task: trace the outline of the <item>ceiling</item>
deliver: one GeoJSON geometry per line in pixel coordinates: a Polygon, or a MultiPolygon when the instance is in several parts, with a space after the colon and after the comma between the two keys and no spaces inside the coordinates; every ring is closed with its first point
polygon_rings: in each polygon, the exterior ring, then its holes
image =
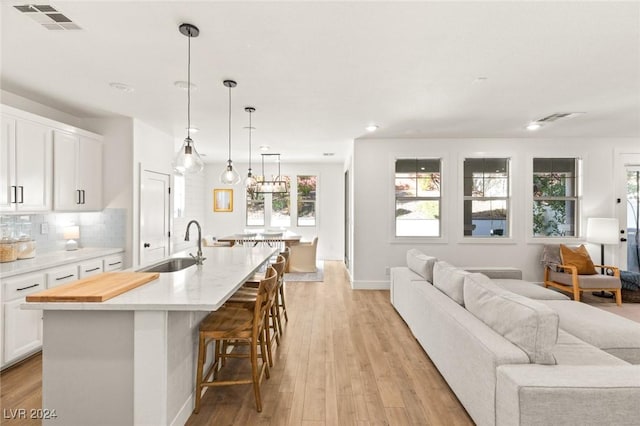
{"type": "Polygon", "coordinates": [[[248,115],[243,107],[253,105],[254,146],[268,145],[286,161],[343,161],[352,140],[363,137],[487,138],[640,137],[640,2],[629,2],[333,2],[51,1],[52,5],[83,29],[72,31],[50,31],[12,7],[27,2],[3,1],[1,5],[1,86],[6,90],[80,117],[133,116],[175,136],[177,144],[185,136],[187,92],[174,86],[174,82],[187,79],[187,38],[177,30],[183,21],[199,26],[200,36],[191,40],[192,64],[192,125],[201,130],[192,137],[208,162],[227,159],[228,125],[228,90],[221,81],[231,78],[239,83],[232,93],[233,157],[238,161],[246,160],[248,115]],[[559,112],[585,112],[577,117],[548,124],[535,133],[524,129],[528,122],[559,112]],[[125,83],[136,89],[129,93],[110,88],[109,82],[125,83]],[[364,130],[369,123],[380,126],[373,134],[364,130]]]}

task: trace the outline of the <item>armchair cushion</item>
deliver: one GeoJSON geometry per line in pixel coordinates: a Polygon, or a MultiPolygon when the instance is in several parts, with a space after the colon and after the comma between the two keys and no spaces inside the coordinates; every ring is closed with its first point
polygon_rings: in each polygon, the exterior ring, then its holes
{"type": "MultiPolygon", "coordinates": [[[[619,277],[595,274],[596,275],[578,275],[578,284],[581,289],[599,289],[608,288],[612,289],[621,288],[621,282],[619,277]]],[[[572,287],[572,275],[570,274],[552,271],[549,271],[549,280],[572,287]]]]}
{"type": "Polygon", "coordinates": [[[586,248],[582,245],[575,249],[570,248],[562,244],[560,246],[560,255],[562,260],[562,264],[576,266],[578,275],[592,275],[597,274],[597,272],[586,248]]]}

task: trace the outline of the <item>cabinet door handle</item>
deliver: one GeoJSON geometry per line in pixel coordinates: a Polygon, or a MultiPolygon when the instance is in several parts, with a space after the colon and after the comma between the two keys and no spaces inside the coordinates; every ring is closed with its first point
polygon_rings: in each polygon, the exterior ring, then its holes
{"type": "Polygon", "coordinates": [[[108,266],[113,266],[123,263],[120,261],[112,263],[108,263],[108,266]]]}
{"type": "Polygon", "coordinates": [[[150,243],[144,243],[143,246],[144,248],[148,248],[150,247],[150,243]]]}
{"type": "Polygon", "coordinates": [[[69,278],[74,276],[76,274],[71,274],[69,275],[64,276],[56,278],[54,279],[58,280],[61,280],[69,278]]]}
{"type": "Polygon", "coordinates": [[[82,194],[82,204],[86,204],[86,194],[85,190],[81,190],[82,194]]]}
{"type": "Polygon", "coordinates": [[[100,267],[96,267],[91,269],[85,270],[85,272],[91,272],[101,269],[100,267]]]}
{"type": "Polygon", "coordinates": [[[10,203],[10,204],[17,203],[17,186],[13,185],[11,186],[10,203]]]}
{"type": "Polygon", "coordinates": [[[80,190],[76,190],[77,194],[77,199],[76,204],[81,204],[81,192],[80,190]]]}
{"type": "Polygon", "coordinates": [[[19,203],[24,203],[24,187],[22,186],[18,186],[20,189],[20,199],[19,203]]]}
{"type": "Polygon", "coordinates": [[[40,284],[38,283],[36,284],[35,284],[28,286],[16,289],[18,290],[16,291],[22,291],[32,288],[38,287],[40,284]]]}

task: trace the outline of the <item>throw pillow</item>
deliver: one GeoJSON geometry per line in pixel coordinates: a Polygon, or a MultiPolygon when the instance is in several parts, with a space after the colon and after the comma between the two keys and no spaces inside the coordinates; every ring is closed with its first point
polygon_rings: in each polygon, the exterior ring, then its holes
{"type": "Polygon", "coordinates": [[[433,285],[457,303],[464,306],[464,302],[463,289],[465,276],[470,274],[470,272],[456,268],[456,267],[444,261],[437,261],[434,266],[433,271],[433,285]]]}
{"type": "MultiPolygon", "coordinates": [[[[598,274],[588,252],[584,245],[581,245],[577,248],[573,249],[565,245],[561,244],[560,247],[560,252],[562,264],[576,266],[578,275],[591,275],[598,274]]],[[[570,273],[570,270],[565,270],[565,272],[570,273]]]]}
{"type": "Polygon", "coordinates": [[[466,309],[491,328],[525,352],[532,363],[541,364],[556,364],[552,351],[557,341],[558,334],[559,318],[557,313],[549,307],[542,303],[510,292],[499,287],[483,274],[474,273],[466,276],[464,286],[464,301],[466,309]]]}
{"type": "Polygon", "coordinates": [[[406,258],[408,268],[414,272],[418,274],[424,279],[430,283],[434,282],[433,281],[433,271],[434,263],[438,260],[434,257],[428,256],[416,249],[411,249],[407,251],[406,258]]]}

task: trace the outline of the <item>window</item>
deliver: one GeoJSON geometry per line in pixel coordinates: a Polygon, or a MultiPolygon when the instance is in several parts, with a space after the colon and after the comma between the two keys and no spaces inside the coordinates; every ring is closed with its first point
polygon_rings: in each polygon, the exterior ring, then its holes
{"type": "Polygon", "coordinates": [[[297,226],[316,226],[316,200],[317,176],[305,175],[303,176],[297,176],[297,226]]]}
{"type": "Polygon", "coordinates": [[[578,216],[578,158],[533,158],[533,237],[557,237],[576,236],[576,224],[579,223],[578,216]]]}
{"type": "Polygon", "coordinates": [[[441,159],[397,159],[395,165],[395,236],[404,236],[440,237],[441,195],[441,159]]]}
{"type": "Polygon", "coordinates": [[[259,194],[248,191],[247,190],[246,212],[246,226],[264,226],[265,222],[265,194],[259,193],[259,194]]]}
{"type": "MultiPolygon", "coordinates": [[[[290,205],[290,192],[285,193],[278,193],[270,194],[272,199],[271,205],[270,226],[275,227],[287,227],[291,226],[290,205]]],[[[282,176],[281,179],[287,182],[289,189],[290,187],[290,178],[287,176],[282,176]]]]}
{"type": "Polygon", "coordinates": [[[463,235],[475,237],[509,237],[509,158],[467,158],[464,162],[464,204],[463,208],[464,226],[463,235]]]}
{"type": "MultiPolygon", "coordinates": [[[[246,195],[246,226],[264,226],[268,223],[270,227],[278,228],[291,226],[290,207],[290,193],[255,193],[247,190],[246,195]]],[[[281,180],[287,181],[290,185],[290,177],[282,175],[281,180]]]]}

